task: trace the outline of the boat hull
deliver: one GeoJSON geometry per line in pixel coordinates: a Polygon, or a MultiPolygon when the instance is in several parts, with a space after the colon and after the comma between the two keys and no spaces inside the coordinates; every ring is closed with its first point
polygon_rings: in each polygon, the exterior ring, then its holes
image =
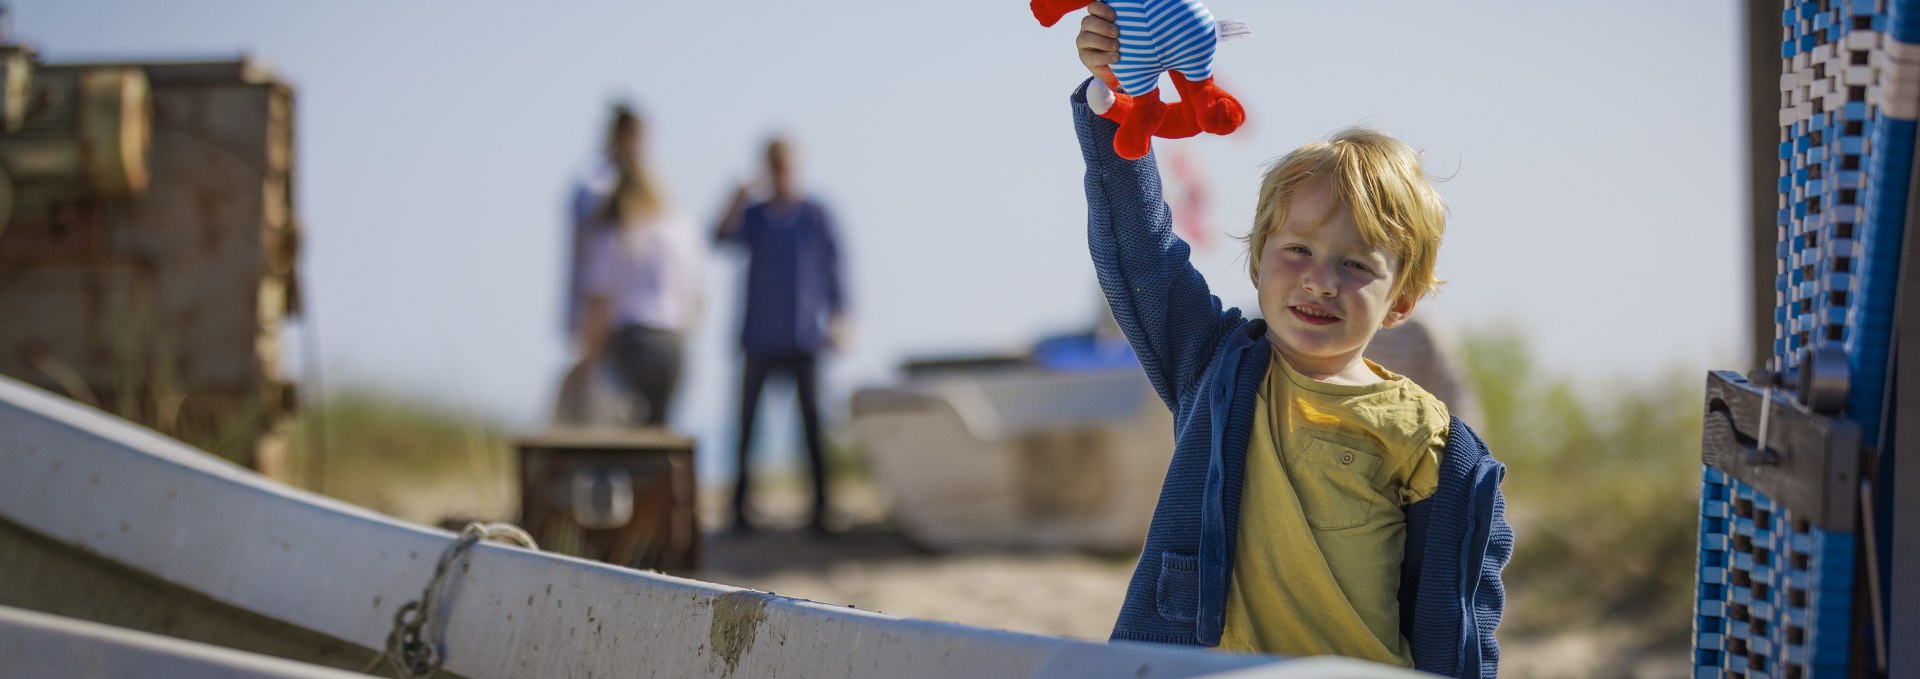
{"type": "Polygon", "coordinates": [[[1027,370],[944,375],[892,387],[863,389],[853,397],[854,428],[872,475],[889,497],[895,523],[915,542],[937,550],[1010,549],[1071,549],[1118,553],[1138,553],[1172,452],[1172,417],[1135,365],[1124,369],[1082,372],[1027,370]]]}
{"type": "MultiPolygon", "coordinates": [[[[384,645],[396,608],[418,597],[453,535],[277,484],[144,429],[5,378],[0,380],[0,517],[42,544],[52,544],[137,573],[207,601],[367,651],[384,645]]],[[[1187,677],[1272,663],[1275,659],[1154,645],[1097,643],[902,618],[492,544],[469,550],[454,569],[442,611],[447,671],[475,679],[512,676],[635,677],[1187,677]]],[[[160,602],[159,609],[192,616],[191,610],[160,602]]],[[[342,651],[341,659],[367,657],[342,651]]]]}

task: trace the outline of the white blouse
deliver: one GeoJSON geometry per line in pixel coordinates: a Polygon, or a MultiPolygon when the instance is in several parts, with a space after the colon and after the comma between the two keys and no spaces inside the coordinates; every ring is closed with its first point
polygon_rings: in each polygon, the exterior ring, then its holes
{"type": "Polygon", "coordinates": [[[708,254],[704,243],[690,221],[673,214],[641,218],[623,226],[605,228],[591,238],[582,281],[586,296],[608,299],[610,330],[635,325],[684,333],[690,331],[698,321],[704,265],[708,254]]]}

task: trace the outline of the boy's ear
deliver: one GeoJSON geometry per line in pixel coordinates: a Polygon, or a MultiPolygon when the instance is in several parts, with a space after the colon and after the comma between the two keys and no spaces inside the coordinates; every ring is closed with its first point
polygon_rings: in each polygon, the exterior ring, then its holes
{"type": "Polygon", "coordinates": [[[1411,315],[1418,302],[1418,296],[1410,293],[1401,296],[1388,311],[1382,323],[1382,328],[1393,328],[1405,322],[1411,315]]]}

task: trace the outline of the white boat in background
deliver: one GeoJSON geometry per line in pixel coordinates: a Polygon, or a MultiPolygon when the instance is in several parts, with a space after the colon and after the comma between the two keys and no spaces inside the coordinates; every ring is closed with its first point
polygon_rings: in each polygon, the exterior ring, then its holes
{"type": "MultiPolygon", "coordinates": [[[[119,419],[0,376],[0,604],[339,668],[362,670],[386,643],[398,609],[418,598],[455,536],[281,485],[119,419]]],[[[1258,677],[1416,675],[1357,662],[1279,662],[1274,658],[1144,644],[1107,644],[907,619],[484,542],[453,562],[430,635],[444,654],[443,672],[468,677],[1188,677],[1256,668],[1258,677]]],[[[72,676],[98,676],[90,657],[47,657],[70,645],[50,644],[32,649],[37,667],[65,667],[72,676]]]]}
{"type": "Polygon", "coordinates": [[[1171,453],[1172,419],[1136,364],[1129,360],[1112,365],[1060,371],[1037,363],[1002,362],[914,371],[900,385],[859,390],[852,399],[853,429],[874,479],[890,499],[894,523],[915,542],[936,549],[1077,549],[1121,553],[1139,551],[1171,453]]]}

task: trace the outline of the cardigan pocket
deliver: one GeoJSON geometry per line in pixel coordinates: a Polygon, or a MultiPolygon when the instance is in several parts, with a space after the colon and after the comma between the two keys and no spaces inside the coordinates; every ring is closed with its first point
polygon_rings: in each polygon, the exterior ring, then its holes
{"type": "Polygon", "coordinates": [[[1297,450],[1287,450],[1288,470],[1307,522],[1315,529],[1325,531],[1351,528],[1365,524],[1371,513],[1377,492],[1374,488],[1373,478],[1380,464],[1379,456],[1354,447],[1307,436],[1297,450]]]}
{"type": "Polygon", "coordinates": [[[1157,612],[1162,618],[1177,622],[1192,622],[1197,618],[1198,595],[1197,556],[1162,551],[1156,588],[1155,601],[1157,612]]]}

